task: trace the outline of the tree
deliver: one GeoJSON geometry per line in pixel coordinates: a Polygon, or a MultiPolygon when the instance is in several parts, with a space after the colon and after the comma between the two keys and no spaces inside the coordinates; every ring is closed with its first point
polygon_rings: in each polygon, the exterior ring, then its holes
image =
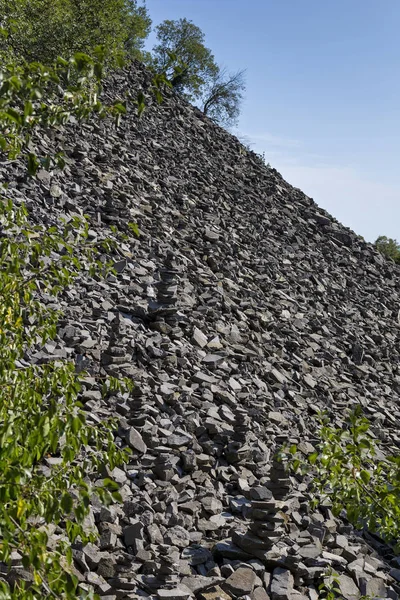
{"type": "Polygon", "coordinates": [[[146,61],[156,72],[165,70],[170,77],[173,88],[189,101],[195,104],[208,116],[221,125],[227,127],[235,124],[239,115],[242,93],[245,88],[244,70],[231,74],[225,69],[218,66],[210,49],[205,46],[205,35],[193,22],[183,18],[179,20],[166,20],[156,28],[158,44],[154,46],[152,55],[146,61]],[[175,68],[175,75],[171,73],[175,68]]]}
{"type": "Polygon", "coordinates": [[[131,0],[131,5],[127,17],[127,29],[128,35],[125,41],[124,47],[128,57],[142,59],[143,61],[144,55],[144,50],[145,41],[151,30],[151,26],[152,22],[145,5],[138,6],[137,4],[131,0]]]}
{"type": "Polygon", "coordinates": [[[156,27],[157,37],[159,43],[154,47],[150,61],[150,65],[158,72],[167,70],[167,76],[170,76],[174,88],[192,102],[200,98],[203,86],[218,74],[219,70],[212,53],[204,44],[205,37],[203,31],[192,22],[184,18],[179,20],[166,20],[156,27]],[[172,75],[171,55],[175,55],[185,66],[181,73],[174,79],[172,75]]]}
{"type": "Polygon", "coordinates": [[[397,240],[383,236],[379,236],[375,242],[375,246],[378,251],[383,255],[397,263],[400,263],[400,246],[397,240]]]}
{"type": "Polygon", "coordinates": [[[115,62],[119,56],[124,55],[127,51],[132,55],[140,53],[151,26],[151,21],[144,6],[138,6],[136,0],[54,0],[50,3],[46,0],[0,0],[0,9],[2,33],[0,40],[0,56],[30,62],[37,61],[47,65],[53,63],[58,56],[70,56],[78,51],[91,54],[96,46],[102,45],[109,63],[115,62]]]}
{"type": "Polygon", "coordinates": [[[225,68],[217,72],[210,80],[206,82],[202,100],[202,109],[203,113],[220,124],[228,127],[236,124],[240,111],[240,103],[243,97],[242,93],[245,88],[244,71],[239,71],[233,74],[229,74],[225,68]]]}

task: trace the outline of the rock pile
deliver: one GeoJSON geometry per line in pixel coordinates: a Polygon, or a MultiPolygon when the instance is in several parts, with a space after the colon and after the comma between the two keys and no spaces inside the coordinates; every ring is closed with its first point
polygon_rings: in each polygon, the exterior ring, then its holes
{"type": "MultiPolygon", "coordinates": [[[[323,407],[340,427],[344,409],[360,401],[387,451],[399,451],[399,268],[384,260],[373,247],[339,223],[252,153],[245,153],[239,142],[169,91],[162,106],[150,105],[140,121],[132,111],[118,131],[108,122],[80,127],[74,123],[51,133],[45,131],[36,144],[46,154],[62,145],[67,156],[64,172],[40,172],[35,180],[29,179],[18,161],[0,163],[0,179],[9,185],[1,194],[26,204],[33,220],[51,226],[64,216],[89,214],[91,240],[99,246],[104,238],[114,236],[118,244],[112,256],[117,273],[103,282],[85,276],[58,302],[64,313],[55,342],[26,356],[32,363],[72,357],[78,368],[90,371],[83,383],[82,400],[92,420],[99,421],[109,414],[119,417],[118,443],[130,445],[133,455],[125,470],[116,468],[111,474],[120,485],[123,505],[106,508],[93,503],[87,526],[98,528],[98,543],[74,547],[76,575],[106,600],[132,599],[207,600],[244,598],[254,600],[317,600],[319,582],[332,570],[337,572],[344,599],[357,600],[364,594],[374,598],[398,598],[400,587],[400,559],[376,537],[359,535],[326,508],[311,510],[304,485],[286,475],[272,457],[283,442],[297,443],[304,453],[313,452],[315,413],[323,407]],[[129,376],[136,383],[133,393],[102,399],[99,375],[129,376]],[[139,240],[129,232],[128,222],[137,222],[141,233],[139,240]],[[123,241],[109,229],[112,224],[127,236],[123,241]]],[[[149,76],[139,64],[109,80],[104,93],[113,98],[128,88],[148,90],[149,76]]]]}

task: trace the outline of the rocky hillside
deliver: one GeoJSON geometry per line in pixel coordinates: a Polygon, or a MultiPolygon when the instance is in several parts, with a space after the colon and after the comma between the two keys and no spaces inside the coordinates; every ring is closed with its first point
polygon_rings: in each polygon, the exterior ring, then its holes
{"type": "MultiPolygon", "coordinates": [[[[313,449],[315,413],[326,408],[334,422],[341,424],[344,408],[361,403],[387,449],[399,447],[399,269],[382,258],[371,245],[339,223],[252,153],[245,152],[238,140],[202,116],[198,110],[169,93],[161,107],[151,102],[140,121],[132,110],[118,130],[106,122],[43,133],[37,147],[45,152],[64,147],[67,157],[64,172],[39,172],[36,180],[27,178],[23,165],[16,161],[0,163],[0,179],[9,184],[4,196],[26,204],[34,221],[52,225],[63,215],[89,214],[92,240],[100,242],[114,225],[128,236],[112,257],[117,274],[104,281],[84,277],[59,300],[65,316],[60,322],[56,344],[48,344],[28,357],[34,363],[70,357],[89,372],[81,399],[95,422],[111,412],[120,418],[119,440],[134,450],[127,470],[114,470],[125,503],[106,509],[93,504],[88,526],[95,525],[101,533],[97,545],[76,546],[75,561],[78,578],[94,586],[104,599],[137,598],[224,600],[246,597],[255,600],[317,600],[317,586],[329,566],[339,574],[343,598],[399,598],[400,561],[373,536],[360,537],[344,522],[334,518],[329,509],[312,511],[304,484],[286,476],[272,458],[282,442],[301,442],[304,453],[313,449]],[[115,396],[108,404],[102,401],[98,376],[106,373],[131,377],[136,385],[133,396],[115,396]],[[129,232],[128,221],[139,224],[140,239],[129,232]]],[[[138,64],[107,83],[106,95],[149,86],[149,77],[138,64]]]]}

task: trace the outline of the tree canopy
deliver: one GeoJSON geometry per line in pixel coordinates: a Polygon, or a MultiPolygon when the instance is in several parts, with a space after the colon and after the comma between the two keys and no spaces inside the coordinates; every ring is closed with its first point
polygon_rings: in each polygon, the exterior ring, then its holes
{"type": "Polygon", "coordinates": [[[158,71],[170,69],[170,55],[174,54],[185,66],[184,72],[173,82],[175,89],[181,93],[190,101],[196,100],[201,93],[201,89],[207,81],[218,73],[218,68],[211,50],[204,45],[205,36],[201,29],[189,20],[184,18],[177,20],[166,20],[156,27],[158,44],[154,46],[150,61],[150,65],[158,71]]]}
{"type": "Polygon", "coordinates": [[[222,125],[230,126],[236,123],[240,112],[240,103],[243,98],[243,92],[245,88],[244,71],[239,71],[230,75],[226,69],[220,69],[217,74],[210,79],[206,84],[202,99],[202,109],[205,114],[222,125]]]}
{"type": "Polygon", "coordinates": [[[150,66],[157,71],[166,71],[170,77],[173,87],[189,101],[195,104],[209,117],[225,127],[235,124],[240,111],[240,105],[245,87],[244,71],[230,73],[218,65],[212,52],[205,44],[205,36],[201,29],[189,20],[183,18],[178,20],[166,20],[156,27],[157,43],[147,61],[150,66]],[[174,77],[171,69],[177,64],[170,60],[172,55],[182,67],[180,73],[174,77]]]}
{"type": "Polygon", "coordinates": [[[135,56],[140,55],[145,39],[150,32],[151,20],[144,5],[139,6],[135,0],[54,0],[50,2],[46,0],[0,0],[0,24],[2,31],[0,38],[0,57],[31,62],[37,61],[47,65],[53,63],[58,56],[70,56],[79,51],[91,54],[95,47],[102,45],[109,62],[127,52],[135,56]]]}

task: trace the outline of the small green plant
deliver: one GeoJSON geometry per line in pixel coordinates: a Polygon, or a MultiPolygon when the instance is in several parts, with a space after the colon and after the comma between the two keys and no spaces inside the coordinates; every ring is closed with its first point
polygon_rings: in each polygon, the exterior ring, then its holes
{"type": "MultiPolygon", "coordinates": [[[[117,425],[112,419],[92,426],[88,421],[87,413],[78,400],[85,373],[77,374],[74,362],[59,358],[44,361],[26,360],[54,339],[60,314],[51,304],[80,274],[105,276],[111,268],[97,259],[97,251],[88,238],[88,224],[87,219],[76,217],[58,227],[31,226],[26,208],[3,201],[0,205],[0,494],[0,561],[11,568],[17,551],[27,575],[18,579],[11,587],[7,580],[0,580],[0,598],[26,600],[50,597],[69,599],[94,597],[93,593],[81,588],[72,570],[72,543],[78,539],[84,543],[94,539],[95,532],[85,527],[85,519],[89,512],[89,500],[94,494],[105,504],[120,500],[117,483],[101,476],[104,466],[112,468],[127,461],[129,452],[116,446],[113,435],[117,425]],[[49,546],[49,534],[57,527],[57,535],[49,546]]],[[[112,379],[103,382],[104,393],[108,394],[117,389],[131,390],[131,382],[112,379]]]]}
{"type": "MultiPolygon", "coordinates": [[[[322,600],[345,600],[345,597],[341,594],[339,574],[330,567],[326,571],[324,575],[323,581],[318,585],[319,599],[322,600]]],[[[370,596],[362,595],[359,600],[371,600],[370,596]]]]}
{"type": "Polygon", "coordinates": [[[334,515],[340,515],[343,511],[349,522],[359,529],[365,528],[378,534],[388,542],[393,544],[396,550],[400,550],[400,456],[388,456],[383,459],[378,459],[377,454],[378,442],[372,437],[370,422],[363,416],[361,407],[357,406],[346,415],[341,426],[336,427],[331,425],[329,417],[321,412],[319,417],[318,441],[315,452],[305,456],[298,450],[296,445],[283,448],[279,455],[280,459],[286,461],[292,471],[303,476],[310,475],[310,489],[315,507],[320,502],[331,504],[334,515]]]}
{"type": "Polygon", "coordinates": [[[324,578],[320,585],[318,586],[319,596],[320,600],[332,600],[343,599],[340,588],[339,576],[332,568],[328,568],[325,573],[324,578]]]}

